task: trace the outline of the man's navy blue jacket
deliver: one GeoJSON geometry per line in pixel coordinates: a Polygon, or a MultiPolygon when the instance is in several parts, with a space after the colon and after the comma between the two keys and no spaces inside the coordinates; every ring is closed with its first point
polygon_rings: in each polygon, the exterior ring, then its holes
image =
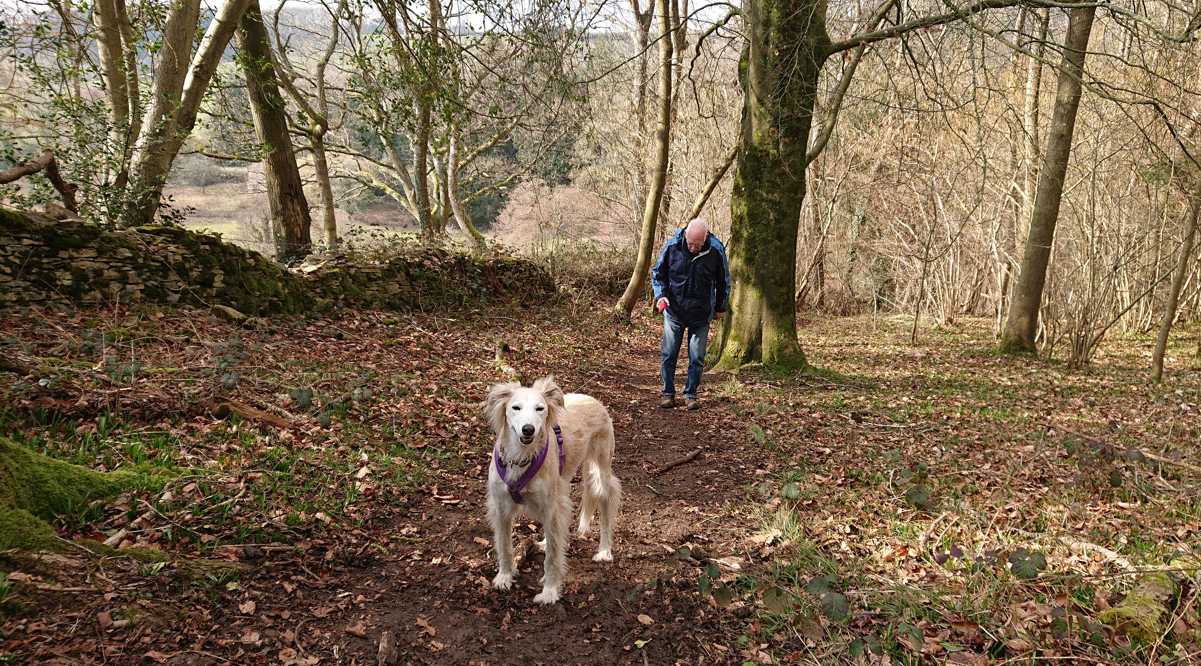
{"type": "Polygon", "coordinates": [[[674,319],[688,325],[701,325],[711,320],[715,312],[726,312],[731,285],[725,248],[714,235],[709,234],[704,244],[696,254],[692,254],[687,247],[683,229],[679,229],[663,246],[658,260],[651,273],[655,301],[662,297],[668,298],[668,313],[674,319]]]}

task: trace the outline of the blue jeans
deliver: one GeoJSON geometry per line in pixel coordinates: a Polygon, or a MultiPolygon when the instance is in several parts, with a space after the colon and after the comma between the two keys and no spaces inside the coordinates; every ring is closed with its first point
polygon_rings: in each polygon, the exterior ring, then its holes
{"type": "Polygon", "coordinates": [[[664,312],[664,330],[661,347],[661,376],[663,396],[675,396],[674,377],[685,328],[688,333],[688,354],[689,362],[684,395],[686,399],[695,399],[703,370],[709,330],[709,321],[698,324],[686,325],[664,312]]]}

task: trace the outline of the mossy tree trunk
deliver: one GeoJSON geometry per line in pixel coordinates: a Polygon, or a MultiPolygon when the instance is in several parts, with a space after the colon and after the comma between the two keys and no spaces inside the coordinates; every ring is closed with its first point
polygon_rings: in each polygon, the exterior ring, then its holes
{"type": "Polygon", "coordinates": [[[135,475],[119,472],[106,474],[53,459],[29,450],[0,435],[0,551],[12,548],[27,550],[54,550],[62,544],[45,520],[78,512],[95,500],[115,495],[136,480],[135,475]]]}
{"type": "Polygon", "coordinates": [[[731,199],[730,271],[734,282],[730,311],[710,350],[719,369],[734,369],[753,361],[777,368],[803,368],[807,362],[796,338],[795,295],[796,247],[801,206],[805,195],[806,156],[819,75],[831,47],[825,24],[825,3],[818,0],[748,0],[743,9],[749,43],[740,61],[740,79],[744,94],[741,141],[731,199]]]}
{"type": "Polygon", "coordinates": [[[1047,147],[1038,176],[1038,184],[1022,261],[1013,301],[1002,338],[1001,350],[1013,352],[1035,352],[1038,316],[1050,258],[1082,89],[1085,58],[1095,14],[1095,6],[1074,8],[1070,15],[1067,37],[1058,75],[1056,99],[1047,141],[1047,147]]]}
{"type": "Polygon", "coordinates": [[[303,257],[311,250],[311,219],[290,136],[284,100],[280,92],[269,40],[257,0],[247,7],[237,31],[240,60],[246,79],[248,96],[257,137],[265,150],[265,175],[273,228],[276,238],[277,258],[285,262],[303,257]]]}

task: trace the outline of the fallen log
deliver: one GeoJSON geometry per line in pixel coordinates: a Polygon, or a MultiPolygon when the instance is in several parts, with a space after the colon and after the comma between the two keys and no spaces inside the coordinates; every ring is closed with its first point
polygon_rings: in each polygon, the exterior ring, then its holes
{"type": "Polygon", "coordinates": [[[245,420],[268,424],[279,429],[291,429],[295,425],[288,420],[276,415],[245,404],[229,400],[209,402],[208,407],[209,412],[218,419],[226,419],[232,415],[236,415],[245,420]]]}

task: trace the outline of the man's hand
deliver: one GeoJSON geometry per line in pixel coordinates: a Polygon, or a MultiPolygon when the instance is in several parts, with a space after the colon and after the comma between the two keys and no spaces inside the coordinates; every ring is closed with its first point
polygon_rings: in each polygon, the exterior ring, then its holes
{"type": "Polygon", "coordinates": [[[723,316],[726,313],[723,311],[717,311],[719,312],[715,312],[713,319],[716,321],[717,320],[721,320],[723,316]]]}
{"type": "Polygon", "coordinates": [[[656,309],[659,313],[663,313],[667,309],[668,305],[668,299],[665,297],[660,297],[655,305],[656,309]]]}

